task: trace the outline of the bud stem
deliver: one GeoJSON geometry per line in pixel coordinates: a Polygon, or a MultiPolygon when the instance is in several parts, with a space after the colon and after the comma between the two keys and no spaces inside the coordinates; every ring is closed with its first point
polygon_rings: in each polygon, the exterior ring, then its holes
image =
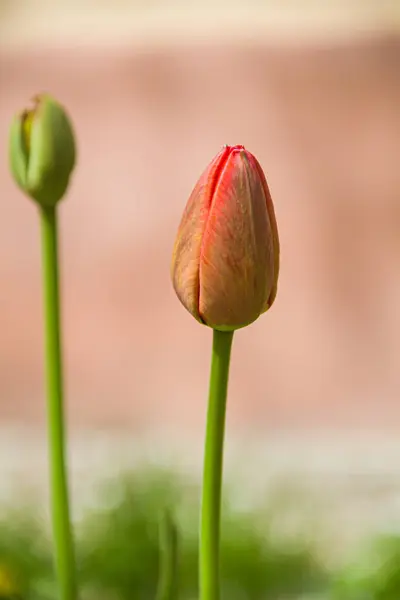
{"type": "Polygon", "coordinates": [[[65,430],[63,404],[62,364],[61,349],[59,284],[58,263],[58,241],[56,208],[52,207],[40,207],[42,242],[43,289],[44,297],[46,385],[47,405],[48,437],[50,469],[51,514],[52,518],[55,566],[59,585],[60,600],[77,600],[77,595],[74,549],[70,521],[67,476],[65,460],[65,430]]]}
{"type": "Polygon", "coordinates": [[[213,330],[213,340],[208,409],[206,430],[201,515],[200,532],[200,600],[220,600],[220,568],[219,561],[221,500],[223,461],[223,454],[225,423],[227,393],[231,350],[233,338],[233,331],[225,332],[213,330]]]}

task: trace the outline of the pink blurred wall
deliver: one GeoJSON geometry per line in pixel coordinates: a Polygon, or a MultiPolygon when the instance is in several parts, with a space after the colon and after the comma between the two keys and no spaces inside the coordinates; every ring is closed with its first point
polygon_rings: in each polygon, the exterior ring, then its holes
{"type": "Polygon", "coordinates": [[[237,332],[233,355],[229,418],[236,427],[398,427],[400,418],[400,38],[375,37],[351,44],[310,46],[245,45],[160,47],[156,50],[84,48],[0,51],[0,209],[0,417],[42,421],[42,331],[38,221],[34,206],[14,187],[7,170],[6,143],[10,118],[37,91],[48,90],[67,105],[78,133],[79,161],[69,196],[61,208],[66,372],[70,419],[74,424],[146,428],[166,424],[184,428],[203,427],[211,332],[191,319],[174,296],[169,279],[170,254],[181,212],[199,173],[224,143],[243,144],[256,154],[265,169],[275,203],[282,245],[280,292],[273,310],[248,329],[237,332]]]}

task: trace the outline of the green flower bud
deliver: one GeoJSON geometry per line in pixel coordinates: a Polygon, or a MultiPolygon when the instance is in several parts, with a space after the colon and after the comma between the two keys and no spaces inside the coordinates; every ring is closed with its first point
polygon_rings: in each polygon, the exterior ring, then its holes
{"type": "Polygon", "coordinates": [[[74,135],[71,123],[63,107],[46,93],[34,98],[32,107],[15,116],[11,126],[9,148],[9,156],[11,172],[17,184],[25,193],[43,207],[53,207],[65,195],[75,163],[76,149],[74,135]]]}

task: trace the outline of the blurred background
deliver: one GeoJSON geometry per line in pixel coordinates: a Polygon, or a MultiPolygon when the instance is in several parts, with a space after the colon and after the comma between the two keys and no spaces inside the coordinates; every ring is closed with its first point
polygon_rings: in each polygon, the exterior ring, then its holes
{"type": "MultiPolygon", "coordinates": [[[[280,288],[274,308],[250,327],[237,333],[234,344],[228,411],[226,477],[234,507],[246,514],[275,500],[284,511],[278,530],[304,531],[316,539],[325,562],[363,544],[367,534],[394,533],[400,524],[400,274],[398,257],[400,248],[400,5],[398,0],[198,1],[90,1],[0,0],[0,206],[0,492],[5,502],[29,489],[29,499],[41,501],[47,484],[43,383],[41,279],[38,221],[34,205],[17,190],[7,170],[7,138],[10,119],[37,92],[48,91],[67,106],[78,136],[79,160],[68,196],[61,207],[64,342],[74,510],[98,501],[94,488],[101,479],[113,478],[144,464],[180,473],[184,489],[199,482],[212,332],[198,325],[179,304],[168,277],[171,251],[183,207],[199,174],[224,143],[245,145],[263,165],[275,204],[282,249],[280,288]]],[[[367,598],[399,598],[399,585],[393,594],[367,598]]],[[[254,594],[239,598],[278,598],[254,594]]],[[[350,600],[367,597],[350,592],[350,600]]]]}

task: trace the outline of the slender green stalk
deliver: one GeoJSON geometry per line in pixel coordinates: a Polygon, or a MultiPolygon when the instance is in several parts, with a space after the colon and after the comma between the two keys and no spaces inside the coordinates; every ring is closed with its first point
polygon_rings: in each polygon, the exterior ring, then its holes
{"type": "Polygon", "coordinates": [[[159,579],[156,600],[176,600],[178,596],[178,532],[174,521],[169,511],[164,512],[160,525],[160,558],[159,579]]]}
{"type": "Polygon", "coordinates": [[[70,521],[67,476],[65,460],[65,430],[63,408],[63,394],[60,319],[60,306],[59,293],[57,217],[55,208],[40,207],[41,226],[45,325],[45,348],[47,407],[48,435],[50,470],[51,508],[53,532],[55,565],[59,586],[60,600],[77,600],[77,595],[74,549],[70,521]]]}
{"type": "Polygon", "coordinates": [[[230,359],[233,336],[233,332],[223,332],[214,330],[207,421],[206,430],[203,481],[200,533],[200,600],[220,600],[219,556],[220,536],[220,522],[224,440],[226,405],[230,359]]]}

